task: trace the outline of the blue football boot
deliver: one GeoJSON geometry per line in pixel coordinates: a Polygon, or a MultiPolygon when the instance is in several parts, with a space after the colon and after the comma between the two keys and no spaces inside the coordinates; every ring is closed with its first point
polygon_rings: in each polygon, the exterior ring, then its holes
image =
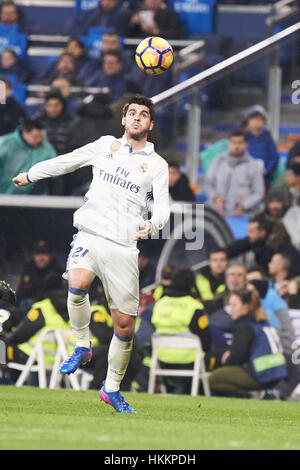
{"type": "Polygon", "coordinates": [[[117,412],[124,413],[136,413],[136,411],[126,402],[124,398],[121,394],[120,391],[111,392],[107,392],[105,389],[105,381],[103,381],[103,385],[99,392],[100,401],[101,400],[105,402],[105,403],[110,405],[114,407],[117,412]]]}
{"type": "Polygon", "coordinates": [[[79,366],[87,364],[91,359],[92,358],[92,354],[91,341],[90,344],[90,348],[80,347],[76,347],[73,352],[71,356],[66,359],[61,365],[60,368],[60,372],[64,374],[70,374],[76,371],[79,366]]]}

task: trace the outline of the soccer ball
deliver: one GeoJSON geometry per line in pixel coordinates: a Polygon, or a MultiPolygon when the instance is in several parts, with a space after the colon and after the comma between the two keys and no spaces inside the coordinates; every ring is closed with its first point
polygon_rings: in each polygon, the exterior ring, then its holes
{"type": "Polygon", "coordinates": [[[158,37],[148,37],[140,42],[136,50],[135,57],[138,67],[142,70],[151,75],[157,75],[161,74],[167,70],[172,64],[174,59],[173,50],[171,46],[165,39],[158,37]]]}

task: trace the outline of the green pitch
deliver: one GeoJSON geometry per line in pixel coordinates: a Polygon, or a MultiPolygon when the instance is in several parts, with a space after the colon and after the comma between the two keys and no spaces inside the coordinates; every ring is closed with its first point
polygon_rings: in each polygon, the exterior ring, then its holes
{"type": "Polygon", "coordinates": [[[97,391],[78,392],[71,390],[43,390],[33,387],[24,387],[0,386],[0,449],[45,450],[101,449],[108,450],[157,450],[248,449],[300,449],[300,404],[293,402],[279,402],[208,397],[170,396],[124,393],[131,405],[137,410],[137,414],[118,414],[110,407],[99,400],[97,391]]]}

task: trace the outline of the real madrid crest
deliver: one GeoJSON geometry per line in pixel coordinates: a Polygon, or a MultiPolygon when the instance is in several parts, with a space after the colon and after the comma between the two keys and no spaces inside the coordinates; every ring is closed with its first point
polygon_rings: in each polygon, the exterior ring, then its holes
{"type": "Polygon", "coordinates": [[[139,171],[143,173],[147,172],[148,170],[148,164],[146,163],[144,163],[138,167],[139,171]]]}
{"type": "Polygon", "coordinates": [[[119,141],[115,140],[116,141],[113,141],[110,147],[111,152],[115,152],[119,150],[121,146],[121,143],[119,141]]]}

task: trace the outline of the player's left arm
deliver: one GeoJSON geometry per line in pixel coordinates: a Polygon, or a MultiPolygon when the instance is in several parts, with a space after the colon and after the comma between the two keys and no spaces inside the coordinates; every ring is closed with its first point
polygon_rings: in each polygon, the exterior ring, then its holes
{"type": "Polygon", "coordinates": [[[13,182],[16,187],[25,186],[33,182],[35,182],[45,178],[53,177],[63,175],[74,171],[84,166],[92,165],[94,157],[100,146],[100,138],[99,140],[86,145],[69,153],[45,160],[36,164],[26,173],[21,173],[12,179],[13,182]]]}
{"type": "Polygon", "coordinates": [[[152,183],[152,189],[154,202],[153,209],[153,213],[151,219],[144,221],[140,223],[139,230],[135,238],[137,240],[144,239],[151,235],[156,233],[163,228],[163,227],[167,222],[169,218],[170,213],[169,202],[169,178],[168,167],[167,163],[164,161],[157,169],[154,175],[152,183]]]}
{"type": "Polygon", "coordinates": [[[149,222],[150,222],[152,226],[152,230],[151,234],[155,234],[164,227],[164,225],[168,222],[170,214],[169,197],[169,178],[168,165],[164,160],[161,165],[157,169],[154,175],[152,186],[154,204],[153,205],[153,211],[152,216],[149,222]]]}

